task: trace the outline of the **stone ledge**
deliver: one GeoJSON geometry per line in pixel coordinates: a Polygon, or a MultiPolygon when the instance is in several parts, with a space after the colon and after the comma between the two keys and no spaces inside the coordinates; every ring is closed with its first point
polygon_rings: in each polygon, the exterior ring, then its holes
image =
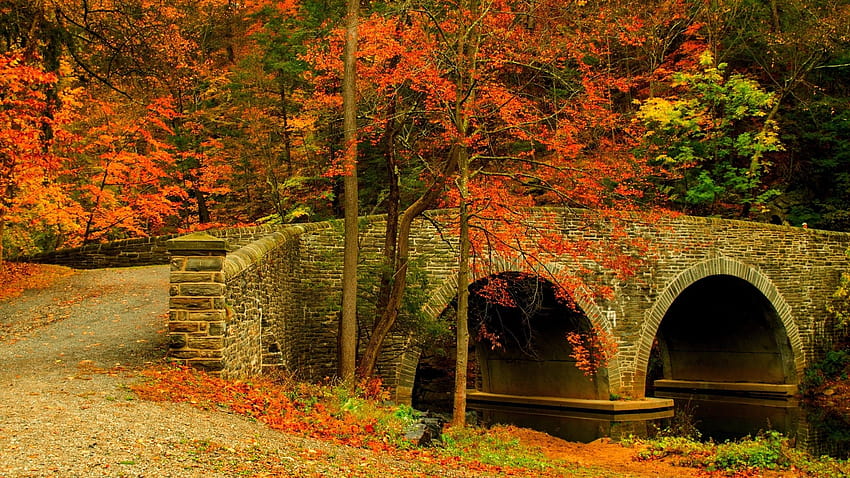
{"type": "Polygon", "coordinates": [[[226,241],[224,240],[203,232],[198,232],[171,239],[167,241],[168,250],[173,253],[180,251],[195,251],[199,250],[204,251],[227,251],[226,241]]]}
{"type": "Polygon", "coordinates": [[[546,396],[523,396],[491,393],[475,391],[467,391],[467,400],[473,402],[511,405],[544,407],[558,409],[565,409],[618,414],[641,413],[672,410],[673,404],[673,399],[649,398],[637,400],[601,400],[546,396]]]}
{"type": "Polygon", "coordinates": [[[661,379],[654,382],[656,389],[683,390],[714,391],[717,392],[723,391],[727,392],[750,393],[791,396],[795,395],[798,391],[798,387],[793,384],[776,384],[752,382],[727,382],[684,380],[661,379]]]}
{"type": "Polygon", "coordinates": [[[324,221],[326,222],[297,224],[286,226],[257,239],[236,250],[229,253],[224,264],[223,269],[227,281],[240,274],[274,250],[280,248],[291,240],[296,239],[303,234],[324,229],[332,228],[338,221],[324,221]]]}

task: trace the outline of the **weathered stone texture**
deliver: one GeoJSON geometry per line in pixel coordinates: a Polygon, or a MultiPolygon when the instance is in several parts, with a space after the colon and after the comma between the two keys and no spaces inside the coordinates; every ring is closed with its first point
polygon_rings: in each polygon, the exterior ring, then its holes
{"type": "MultiPolygon", "coordinates": [[[[127,239],[100,244],[92,244],[74,248],[62,249],[52,252],[17,258],[21,261],[64,265],[80,269],[169,264],[172,256],[168,249],[168,241],[182,236],[178,234],[160,236],[127,239]]],[[[205,233],[227,240],[225,246],[228,251],[233,251],[273,232],[279,228],[278,226],[265,225],[213,230],[205,233]]]]}
{"type": "MultiPolygon", "coordinates": [[[[571,256],[553,258],[546,265],[550,271],[574,271],[585,268],[587,281],[612,287],[616,296],[609,300],[574,297],[590,321],[614,334],[620,349],[607,371],[610,392],[626,396],[642,396],[650,348],[666,311],[683,290],[709,276],[724,275],[740,278],[759,290],[775,309],[793,354],[792,372],[799,374],[835,338],[825,310],[841,274],[850,264],[845,254],[850,242],[848,234],[707,218],[678,217],[651,224],[635,221],[627,226],[630,236],[642,238],[653,245],[631,278],[621,281],[589,260],[579,262],[571,256]]],[[[321,378],[335,373],[342,256],[341,224],[330,222],[266,230],[235,251],[228,242],[229,255],[181,252],[172,258],[171,316],[172,356],[226,375],[257,374],[263,366],[281,366],[309,378],[321,378]],[[219,364],[209,354],[215,350],[221,356],[219,364]]],[[[438,211],[429,213],[430,220],[417,220],[411,239],[411,260],[425,277],[425,282],[413,286],[425,290],[424,314],[437,318],[453,300],[456,289],[456,239],[449,224],[452,212],[438,211]]],[[[593,225],[579,212],[549,209],[529,210],[524,245],[535,245],[545,232],[559,232],[565,241],[584,241],[596,248],[609,245],[610,227],[593,225]]],[[[420,347],[413,328],[400,327],[388,340],[377,369],[400,401],[410,399],[420,347]]],[[[361,288],[377,288],[377,272],[383,240],[384,220],[369,217],[361,223],[361,288]]],[[[516,259],[495,257],[488,268],[478,270],[479,276],[521,269],[516,259]]],[[[372,323],[374,312],[364,300],[359,315],[364,331],[372,323]]],[[[361,335],[361,347],[368,336],[361,335]]]]}

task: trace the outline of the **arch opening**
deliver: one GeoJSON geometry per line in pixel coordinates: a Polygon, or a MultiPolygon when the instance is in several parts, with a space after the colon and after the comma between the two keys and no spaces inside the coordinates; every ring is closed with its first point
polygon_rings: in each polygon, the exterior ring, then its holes
{"type": "Polygon", "coordinates": [[[566,338],[569,332],[590,333],[591,323],[586,314],[576,304],[570,304],[556,295],[554,284],[537,276],[516,272],[506,272],[480,279],[470,286],[470,329],[480,374],[477,388],[482,392],[495,394],[590,399],[608,398],[608,386],[605,371],[598,371],[595,377],[587,377],[576,365],[572,347],[566,338]]]}
{"type": "Polygon", "coordinates": [[[720,274],[703,277],[684,289],[669,306],[660,323],[650,358],[646,384],[648,395],[675,399],[677,411],[685,420],[679,423],[691,421],[704,436],[719,439],[736,438],[770,428],[793,435],[798,417],[795,399],[797,376],[793,351],[789,336],[775,307],[759,289],[740,277],[720,274]]]}
{"type": "MultiPolygon", "coordinates": [[[[538,276],[519,272],[507,271],[480,278],[470,285],[470,325],[471,344],[469,382],[467,401],[469,410],[477,412],[481,424],[508,423],[539,430],[571,440],[588,442],[604,436],[623,436],[627,434],[646,434],[647,420],[672,417],[673,399],[650,399],[638,401],[611,400],[608,368],[598,369],[594,375],[588,377],[579,369],[567,334],[573,332],[589,335],[595,334],[594,324],[601,327],[598,310],[556,292],[556,285],[538,276]]],[[[433,411],[440,410],[430,401],[421,400],[427,396],[441,398],[445,404],[452,390],[437,391],[436,383],[453,384],[454,349],[442,356],[432,353],[442,345],[435,342],[425,345],[418,365],[413,387],[414,408],[433,411]],[[435,372],[434,364],[448,357],[451,369],[441,376],[435,372]]],[[[453,318],[455,309],[451,303],[442,312],[446,318],[453,318]]]]}
{"type": "MultiPolygon", "coordinates": [[[[512,398],[522,405],[522,397],[547,397],[581,399],[609,399],[609,387],[606,370],[601,370],[593,377],[586,376],[578,369],[566,336],[570,332],[586,333],[592,329],[591,322],[578,305],[568,304],[557,297],[552,283],[537,276],[519,272],[504,272],[484,277],[470,284],[470,353],[469,388],[478,392],[512,398]]],[[[454,380],[454,339],[450,337],[424,345],[417,367],[412,389],[414,407],[435,411],[449,411],[454,380]]],[[[454,321],[456,303],[455,299],[443,310],[440,320],[454,321]]]]}
{"type": "Polygon", "coordinates": [[[677,380],[717,382],[749,382],[769,384],[796,384],[796,376],[793,354],[787,333],[773,305],[755,286],[740,278],[729,275],[714,275],[698,280],[685,289],[673,302],[663,317],[656,336],[659,347],[664,380],[677,380]]]}

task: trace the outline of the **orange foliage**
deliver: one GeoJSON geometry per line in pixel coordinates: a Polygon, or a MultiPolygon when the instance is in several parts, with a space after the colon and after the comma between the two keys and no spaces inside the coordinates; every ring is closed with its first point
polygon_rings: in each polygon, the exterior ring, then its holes
{"type": "MultiPolygon", "coordinates": [[[[154,401],[186,402],[204,408],[221,408],[250,417],[267,424],[273,429],[305,435],[346,445],[381,450],[393,449],[388,435],[379,436],[375,433],[380,427],[376,418],[360,418],[339,408],[329,397],[327,388],[298,383],[292,387],[281,386],[266,378],[257,378],[250,381],[229,381],[187,368],[186,367],[149,369],[142,373],[148,380],[132,387],[141,398],[154,401]]],[[[374,398],[382,395],[379,382],[365,383],[365,395],[374,398]]]]}
{"type": "MultiPolygon", "coordinates": [[[[642,88],[651,78],[621,68],[612,58],[623,52],[646,57],[646,35],[663,19],[653,18],[652,10],[629,12],[626,8],[596,9],[560,2],[515,3],[496,0],[477,18],[464,9],[428,12],[411,11],[401,19],[374,14],[360,22],[358,80],[363,108],[371,121],[362,127],[363,136],[376,145],[402,120],[415,132],[396,153],[400,159],[421,169],[423,183],[433,183],[458,147],[468,152],[473,172],[469,187],[472,216],[471,237],[479,278],[492,257],[513,262],[529,273],[544,275],[562,288],[565,296],[590,289],[595,297],[610,297],[611,290],[590,282],[592,269],[554,273],[546,265],[567,255],[584,264],[594,263],[621,278],[631,276],[647,255],[647,243],[622,232],[634,221],[630,213],[654,206],[653,180],[662,172],[632,153],[636,137],[622,97],[642,88]],[[551,226],[527,223],[525,207],[542,205],[562,205],[594,209],[595,221],[616,240],[578,243],[566,241],[554,216],[551,226]],[[473,58],[463,56],[454,42],[475,44],[473,58]],[[467,39],[478,28],[486,34],[467,39]]],[[[316,110],[337,104],[341,67],[342,31],[336,31],[325,44],[313,44],[305,59],[315,67],[316,110]]],[[[460,199],[458,189],[448,189],[440,206],[457,207],[460,199]]]]}
{"type": "Polygon", "coordinates": [[[26,290],[35,289],[41,289],[49,286],[57,279],[73,274],[73,270],[62,266],[37,264],[2,262],[0,266],[0,295],[0,301],[8,300],[18,296],[26,290]]]}
{"type": "MultiPolygon", "coordinates": [[[[299,383],[280,384],[262,376],[248,381],[232,381],[219,378],[185,367],[147,369],[141,373],[147,379],[130,387],[144,400],[180,402],[205,409],[218,409],[250,417],[280,431],[308,436],[325,441],[362,448],[391,455],[395,459],[410,462],[415,461],[428,468],[432,465],[453,469],[474,470],[490,476],[533,476],[537,478],[562,476],[556,468],[550,470],[526,469],[486,464],[471,458],[448,455],[437,448],[420,449],[394,446],[391,434],[373,417],[359,418],[339,404],[330,387],[299,383]]],[[[386,402],[387,396],[376,379],[357,385],[360,396],[374,404],[386,402]]],[[[481,435],[494,433],[505,435],[507,429],[501,428],[493,432],[483,429],[471,431],[481,435]]],[[[398,476],[434,476],[425,472],[412,471],[398,476]]]]}
{"type": "MultiPolygon", "coordinates": [[[[46,226],[73,227],[77,211],[71,203],[66,190],[57,184],[56,180],[66,169],[65,159],[54,152],[54,141],[62,138],[63,116],[57,113],[56,103],[48,98],[48,91],[53,89],[58,81],[56,75],[45,71],[35,62],[27,61],[22,52],[11,52],[0,54],[0,139],[0,236],[13,227],[22,230],[46,226]]],[[[0,243],[0,262],[3,258],[2,242],[0,243]]]]}
{"type": "Polygon", "coordinates": [[[576,360],[576,367],[583,372],[584,376],[592,376],[596,374],[599,369],[607,367],[609,361],[618,352],[618,345],[615,339],[610,333],[595,324],[592,330],[586,333],[571,332],[566,335],[566,339],[570,344],[572,348],[571,357],[576,360]]]}

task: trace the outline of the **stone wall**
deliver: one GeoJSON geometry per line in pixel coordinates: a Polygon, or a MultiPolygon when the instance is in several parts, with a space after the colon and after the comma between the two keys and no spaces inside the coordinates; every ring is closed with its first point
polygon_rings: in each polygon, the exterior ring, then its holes
{"type": "MultiPolygon", "coordinates": [[[[113,267],[126,267],[148,265],[168,264],[170,260],[167,244],[169,240],[181,236],[177,234],[160,236],[133,238],[97,244],[91,244],[79,247],[60,249],[52,252],[20,257],[13,259],[22,262],[45,263],[63,265],[79,269],[89,269],[113,267]]],[[[235,250],[280,228],[280,226],[263,225],[237,228],[219,229],[209,230],[206,234],[226,240],[228,250],[235,250]]]]}
{"type": "MultiPolygon", "coordinates": [[[[612,287],[616,295],[610,301],[579,294],[573,297],[591,322],[614,334],[620,350],[607,371],[610,392],[626,396],[642,396],[650,347],[668,307],[684,289],[702,278],[719,274],[737,277],[756,287],[775,309],[791,347],[791,367],[798,377],[803,368],[821,355],[834,337],[826,309],[841,272],[850,268],[845,252],[850,245],[848,234],[752,223],[681,216],[650,224],[635,220],[627,224],[630,237],[640,237],[654,245],[630,279],[618,280],[591,261],[566,256],[551,259],[545,266],[552,271],[576,270],[581,266],[592,272],[586,279],[612,287]]],[[[221,270],[202,271],[209,276],[197,276],[201,262],[187,255],[183,261],[174,250],[172,298],[172,357],[228,375],[248,375],[259,372],[263,366],[281,366],[306,378],[320,379],[335,374],[342,262],[342,230],[338,221],[283,228],[230,253],[220,262],[221,270]]],[[[412,286],[424,296],[423,313],[433,319],[445,312],[456,292],[456,239],[447,225],[452,217],[451,211],[434,211],[415,223],[411,239],[413,265],[426,279],[412,286]]],[[[529,210],[524,241],[529,246],[540,240],[542,232],[557,232],[566,241],[605,245],[611,242],[604,225],[593,225],[581,212],[550,209],[529,210]]],[[[377,369],[400,402],[410,399],[421,344],[414,328],[400,326],[389,339],[377,369]]],[[[361,220],[360,294],[367,296],[375,290],[385,221],[374,217],[361,220]]],[[[515,258],[494,256],[487,267],[478,268],[478,276],[523,269],[515,258]]],[[[360,300],[361,346],[375,314],[367,300],[360,300]]]]}
{"type": "MultiPolygon", "coordinates": [[[[238,375],[240,367],[235,370],[226,369],[227,364],[233,366],[233,360],[225,356],[226,338],[231,331],[229,325],[233,320],[233,315],[226,303],[226,289],[223,269],[227,250],[225,241],[205,233],[197,233],[170,240],[168,246],[171,253],[171,261],[169,311],[169,356],[174,360],[213,373],[231,374],[238,375]]],[[[257,373],[259,369],[251,370],[249,360],[248,373],[257,373]]]]}
{"type": "Polygon", "coordinates": [[[303,286],[299,244],[305,232],[331,228],[331,222],[286,227],[253,241],[227,254],[227,245],[223,239],[202,233],[185,236],[168,241],[172,267],[169,330],[171,336],[169,354],[173,360],[228,377],[245,377],[260,374],[264,367],[279,366],[290,368],[292,363],[298,363],[295,345],[304,332],[290,325],[299,310],[299,289],[303,286]]]}
{"type": "MultiPolygon", "coordinates": [[[[649,351],[661,320],[670,304],[682,290],[702,278],[718,274],[740,277],[758,288],[776,309],[793,349],[793,367],[798,374],[829,346],[833,332],[826,310],[842,270],[850,268],[845,252],[850,246],[849,234],[745,222],[681,216],[654,225],[636,221],[629,225],[630,235],[643,237],[654,245],[643,264],[631,279],[618,281],[587,259],[582,266],[599,271],[594,279],[613,288],[617,294],[613,301],[576,297],[581,308],[592,322],[613,333],[619,344],[619,353],[608,370],[611,392],[627,396],[642,396],[649,351]]],[[[334,366],[341,245],[339,231],[325,230],[304,239],[302,256],[310,259],[304,270],[305,276],[313,277],[313,290],[303,290],[311,307],[298,327],[308,331],[310,352],[299,357],[299,370],[309,371],[312,376],[333,373],[334,366]]],[[[456,241],[446,226],[450,213],[437,211],[429,213],[430,219],[417,221],[412,238],[412,257],[427,273],[427,302],[423,308],[432,318],[441,314],[453,299],[456,289],[456,241]]],[[[534,231],[556,229],[569,241],[609,242],[604,231],[589,223],[582,215],[553,210],[535,210],[529,217],[527,243],[538,241],[534,231]]],[[[394,386],[400,397],[404,397],[413,384],[418,353],[416,338],[402,332],[391,339],[379,368],[387,383],[394,386]]],[[[382,237],[383,221],[375,220],[364,227],[361,238],[365,266],[373,261],[382,237]]],[[[490,266],[479,270],[479,276],[521,268],[514,259],[496,257],[490,266]]],[[[579,266],[573,258],[565,257],[546,264],[552,270],[575,269],[579,266]]]]}

